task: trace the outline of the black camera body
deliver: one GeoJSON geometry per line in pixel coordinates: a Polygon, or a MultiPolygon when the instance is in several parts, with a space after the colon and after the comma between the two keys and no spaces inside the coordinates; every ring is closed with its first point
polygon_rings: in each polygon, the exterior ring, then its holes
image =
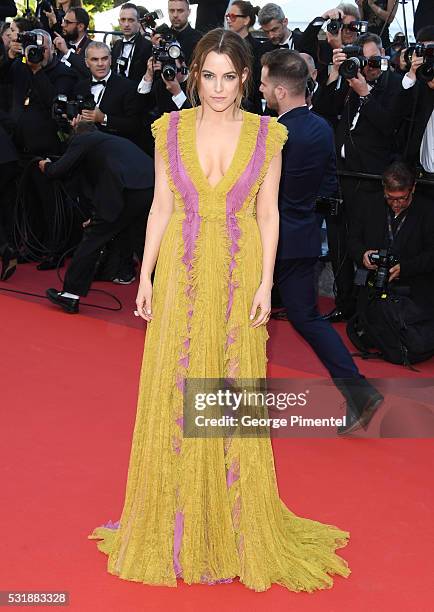
{"type": "Polygon", "coordinates": [[[339,74],[342,78],[347,79],[356,78],[360,69],[360,71],[367,65],[368,61],[363,54],[363,48],[358,45],[347,45],[343,47],[342,52],[346,55],[347,59],[339,66],[339,74]]]}
{"type": "Polygon", "coordinates": [[[178,68],[176,61],[177,59],[181,61],[183,60],[183,56],[181,48],[174,36],[167,28],[162,33],[158,45],[154,45],[153,50],[153,56],[154,60],[162,64],[161,74],[167,82],[175,80],[176,76],[180,71],[184,74],[188,73],[186,67],[178,68]]]}
{"type": "Polygon", "coordinates": [[[39,33],[31,32],[25,31],[27,32],[18,33],[17,38],[17,42],[21,43],[23,50],[24,55],[30,63],[35,64],[42,62],[44,54],[44,39],[43,35],[39,33]]]}
{"type": "Polygon", "coordinates": [[[417,57],[422,57],[424,60],[423,64],[417,69],[416,74],[417,78],[422,81],[428,82],[434,79],[434,43],[430,43],[426,44],[422,43],[417,43],[414,48],[414,52],[417,57]]]}
{"type": "Polygon", "coordinates": [[[143,28],[147,28],[156,29],[156,20],[163,18],[163,12],[159,9],[152,12],[146,12],[139,20],[139,21],[143,28]]]}
{"type": "Polygon", "coordinates": [[[355,21],[348,24],[344,24],[342,19],[331,19],[327,25],[327,31],[333,36],[337,36],[341,30],[345,27],[350,31],[354,32],[360,35],[368,32],[368,21],[355,21]]]}
{"type": "Polygon", "coordinates": [[[399,263],[399,261],[389,249],[381,249],[376,253],[372,253],[368,256],[370,263],[377,266],[373,282],[373,287],[378,291],[383,291],[387,288],[390,269],[399,263]]]}
{"type": "Polygon", "coordinates": [[[83,110],[94,110],[95,106],[95,101],[93,95],[84,96],[78,95],[74,100],[68,100],[67,95],[59,94],[54,100],[52,108],[52,115],[55,120],[59,122],[63,122],[74,119],[77,115],[81,114],[83,110]]]}

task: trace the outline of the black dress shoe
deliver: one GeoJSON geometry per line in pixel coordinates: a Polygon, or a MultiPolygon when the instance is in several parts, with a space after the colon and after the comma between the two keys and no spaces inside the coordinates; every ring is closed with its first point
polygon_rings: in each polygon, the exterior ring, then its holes
{"type": "Polygon", "coordinates": [[[0,275],[0,280],[5,281],[9,279],[13,275],[16,270],[17,262],[17,255],[15,251],[8,245],[6,245],[1,253],[2,263],[0,275]]]}
{"type": "Polygon", "coordinates": [[[38,271],[43,271],[55,269],[59,268],[64,266],[64,257],[62,260],[59,266],[59,263],[61,256],[53,256],[43,260],[36,266],[38,271]]]}
{"type": "Polygon", "coordinates": [[[345,395],[347,400],[347,412],[346,425],[337,427],[337,434],[347,434],[362,428],[366,430],[377,409],[384,399],[383,395],[376,390],[364,377],[351,381],[343,382],[337,385],[345,395]]]}
{"type": "Polygon", "coordinates": [[[346,321],[351,317],[348,316],[342,311],[338,309],[334,309],[334,310],[327,314],[323,316],[323,320],[329,321],[331,324],[346,321]]]}
{"type": "Polygon", "coordinates": [[[47,298],[54,304],[61,307],[64,311],[70,314],[75,314],[79,312],[79,299],[71,298],[62,296],[60,292],[53,288],[49,288],[46,292],[47,298]]]}

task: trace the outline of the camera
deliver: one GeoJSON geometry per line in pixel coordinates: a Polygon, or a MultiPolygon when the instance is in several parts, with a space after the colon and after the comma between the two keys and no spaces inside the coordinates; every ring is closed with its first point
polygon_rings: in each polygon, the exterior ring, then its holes
{"type": "Polygon", "coordinates": [[[342,29],[344,28],[359,35],[363,34],[368,32],[368,21],[355,21],[348,24],[344,24],[342,19],[331,19],[327,25],[327,31],[333,36],[337,36],[342,29]]]}
{"type": "Polygon", "coordinates": [[[42,62],[44,55],[44,39],[43,35],[39,33],[29,32],[23,32],[17,34],[17,40],[22,46],[24,55],[25,55],[30,63],[35,64],[42,62]]]}
{"type": "Polygon", "coordinates": [[[57,121],[61,123],[72,119],[81,114],[83,110],[94,110],[95,106],[95,101],[93,95],[85,96],[78,95],[74,100],[68,100],[67,96],[63,94],[58,94],[54,100],[52,108],[52,117],[57,121]]]}
{"type": "Polygon", "coordinates": [[[381,291],[387,288],[389,273],[391,268],[399,263],[398,259],[395,256],[389,249],[381,249],[376,253],[372,253],[368,256],[370,263],[377,266],[373,282],[373,286],[376,290],[381,291]]]}
{"type": "Polygon", "coordinates": [[[38,7],[37,7],[39,11],[45,11],[50,12],[53,8],[53,4],[49,1],[51,0],[42,0],[38,3],[38,7]]]}
{"type": "Polygon", "coordinates": [[[315,205],[315,212],[322,215],[327,216],[332,216],[334,217],[339,215],[340,210],[343,203],[342,199],[330,197],[323,197],[321,196],[317,198],[315,205]]]}
{"type": "Polygon", "coordinates": [[[343,47],[342,51],[348,57],[339,67],[339,73],[342,78],[347,79],[356,78],[359,71],[361,71],[367,64],[367,59],[363,55],[363,48],[357,45],[347,45],[343,47]]]}
{"type": "Polygon", "coordinates": [[[176,63],[177,59],[183,61],[183,56],[181,47],[167,27],[161,33],[161,37],[158,44],[153,47],[153,56],[154,60],[162,64],[161,73],[165,80],[172,81],[176,78],[177,73],[180,71],[185,75],[188,68],[184,67],[179,70],[176,63]]]}
{"type": "Polygon", "coordinates": [[[156,21],[159,19],[163,18],[163,13],[160,9],[156,9],[158,10],[151,12],[147,12],[147,13],[142,16],[144,17],[139,18],[139,21],[143,28],[149,28],[154,29],[156,26],[156,21]]]}
{"type": "Polygon", "coordinates": [[[424,60],[423,64],[417,69],[416,74],[417,78],[422,81],[428,82],[434,79],[434,43],[425,44],[423,43],[415,44],[414,51],[417,57],[422,57],[424,60]]]}

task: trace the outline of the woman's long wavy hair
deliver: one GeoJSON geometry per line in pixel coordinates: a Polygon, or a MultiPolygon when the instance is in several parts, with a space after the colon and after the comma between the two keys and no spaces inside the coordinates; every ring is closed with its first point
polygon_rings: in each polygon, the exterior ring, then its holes
{"type": "Polygon", "coordinates": [[[250,84],[252,69],[252,58],[250,50],[248,46],[239,35],[235,33],[222,28],[218,28],[210,31],[197,43],[191,63],[187,86],[187,94],[193,107],[200,105],[200,82],[201,74],[206,58],[210,52],[214,52],[227,55],[231,61],[239,78],[239,92],[236,99],[234,108],[237,109],[241,107],[241,100],[247,95],[250,84]],[[243,83],[242,79],[246,68],[248,69],[248,74],[247,78],[243,83]]]}

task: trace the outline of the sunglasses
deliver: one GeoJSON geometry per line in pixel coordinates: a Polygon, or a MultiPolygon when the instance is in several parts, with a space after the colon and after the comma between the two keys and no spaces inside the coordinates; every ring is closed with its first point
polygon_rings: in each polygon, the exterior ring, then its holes
{"type": "Polygon", "coordinates": [[[77,21],[72,21],[65,19],[64,20],[63,18],[62,23],[66,25],[75,24],[79,22],[77,21]]]}
{"type": "Polygon", "coordinates": [[[227,20],[231,21],[232,22],[236,21],[237,18],[244,18],[245,16],[243,15],[231,13],[227,13],[225,16],[227,20]]]}

